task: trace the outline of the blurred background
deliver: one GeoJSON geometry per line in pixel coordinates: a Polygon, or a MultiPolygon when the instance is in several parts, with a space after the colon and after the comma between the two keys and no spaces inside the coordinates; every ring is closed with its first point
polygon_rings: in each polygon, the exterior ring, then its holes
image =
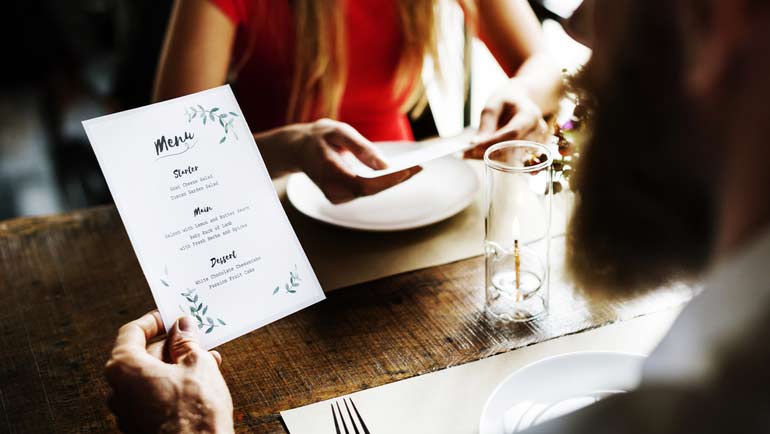
{"type": "MultiPolygon", "coordinates": [[[[6,60],[0,71],[0,220],[21,216],[48,214],[111,202],[111,197],[81,125],[82,120],[151,103],[153,78],[173,0],[10,0],[6,5],[0,28],[6,60]]],[[[450,135],[475,122],[487,94],[506,77],[481,42],[464,39],[464,32],[446,32],[449,37],[442,45],[442,69],[448,82],[427,88],[432,109],[413,121],[415,134],[419,138],[440,134],[450,135]],[[465,80],[470,80],[469,95],[465,92],[465,80]]],[[[544,26],[547,42],[565,68],[572,68],[584,61],[590,53],[565,35],[559,23],[579,5],[580,0],[529,0],[544,26]]],[[[442,15],[443,25],[463,27],[461,11],[455,8],[442,15]]]]}

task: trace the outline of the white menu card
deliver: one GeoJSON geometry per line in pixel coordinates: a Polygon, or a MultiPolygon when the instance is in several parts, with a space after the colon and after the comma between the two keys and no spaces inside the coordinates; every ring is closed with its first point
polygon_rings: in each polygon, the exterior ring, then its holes
{"type": "Polygon", "coordinates": [[[89,120],[83,123],[167,330],[183,313],[197,319],[204,347],[210,349],[324,299],[323,291],[283,210],[258,149],[229,85],[148,106],[89,120]]]}

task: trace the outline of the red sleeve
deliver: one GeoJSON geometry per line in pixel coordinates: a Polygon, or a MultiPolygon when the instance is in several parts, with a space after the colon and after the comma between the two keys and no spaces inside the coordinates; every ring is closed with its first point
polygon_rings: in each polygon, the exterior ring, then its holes
{"type": "Polygon", "coordinates": [[[240,24],[246,21],[246,10],[247,10],[245,2],[249,0],[208,0],[213,4],[221,11],[235,24],[240,24]]]}

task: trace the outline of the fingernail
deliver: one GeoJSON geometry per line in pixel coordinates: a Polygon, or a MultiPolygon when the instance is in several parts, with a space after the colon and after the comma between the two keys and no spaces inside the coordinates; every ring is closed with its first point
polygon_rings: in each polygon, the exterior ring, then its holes
{"type": "Polygon", "coordinates": [[[183,316],[178,319],[177,324],[178,330],[183,333],[193,333],[197,331],[197,326],[193,318],[189,316],[183,316]]]}
{"type": "Polygon", "coordinates": [[[377,169],[382,170],[387,168],[387,164],[383,161],[380,159],[376,158],[372,160],[372,162],[377,169]]]}
{"type": "Polygon", "coordinates": [[[473,146],[474,145],[478,144],[484,141],[489,137],[492,135],[488,133],[479,133],[477,134],[471,138],[470,142],[473,146]]]}

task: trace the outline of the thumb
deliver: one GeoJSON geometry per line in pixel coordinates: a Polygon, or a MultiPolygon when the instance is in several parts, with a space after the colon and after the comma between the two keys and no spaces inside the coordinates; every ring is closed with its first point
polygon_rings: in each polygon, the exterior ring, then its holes
{"type": "Polygon", "coordinates": [[[187,365],[192,365],[197,361],[198,355],[204,351],[200,345],[199,335],[196,321],[191,316],[183,316],[178,319],[169,333],[168,342],[168,352],[171,363],[179,363],[187,365]]]}
{"type": "Polygon", "coordinates": [[[473,143],[479,143],[483,141],[498,129],[502,110],[499,106],[491,105],[484,108],[481,113],[480,118],[479,127],[475,136],[472,140],[473,143]]]}

